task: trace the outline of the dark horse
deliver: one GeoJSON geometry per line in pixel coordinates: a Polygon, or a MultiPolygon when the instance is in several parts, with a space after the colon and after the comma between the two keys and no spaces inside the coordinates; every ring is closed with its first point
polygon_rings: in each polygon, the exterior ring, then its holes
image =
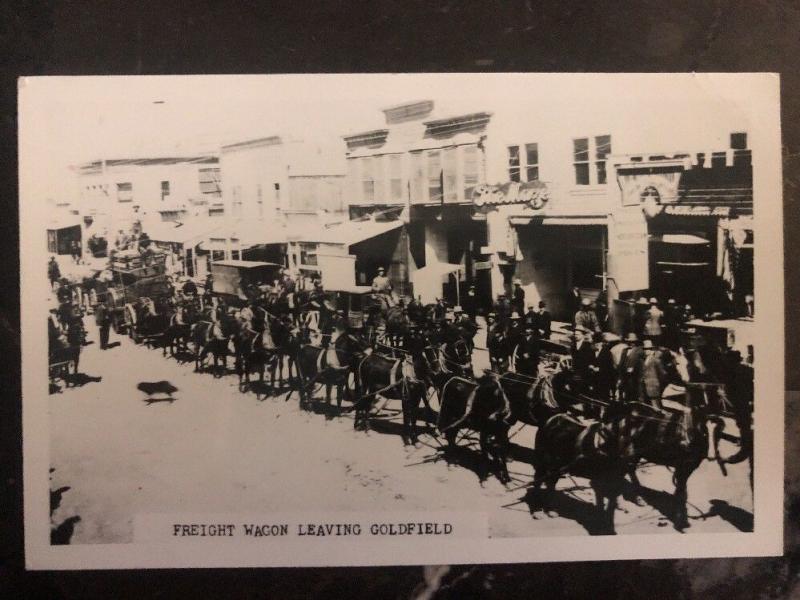
{"type": "Polygon", "coordinates": [[[259,374],[259,380],[263,385],[265,370],[269,366],[272,377],[271,387],[274,387],[276,362],[280,359],[277,346],[269,329],[258,331],[248,326],[243,324],[234,336],[234,345],[236,352],[236,368],[239,379],[240,390],[250,388],[250,374],[256,370],[259,374]]]}
{"type": "Polygon", "coordinates": [[[355,406],[355,428],[369,429],[369,414],[378,394],[386,399],[400,399],[402,403],[403,425],[403,441],[405,445],[417,443],[417,432],[416,423],[420,405],[426,398],[426,385],[416,377],[416,371],[409,355],[398,357],[392,357],[373,352],[364,357],[358,367],[357,376],[360,394],[355,406]]]}
{"type": "Polygon", "coordinates": [[[482,481],[493,467],[499,480],[505,484],[511,480],[506,467],[509,448],[508,432],[511,425],[511,404],[498,378],[492,374],[486,374],[476,381],[456,376],[450,378],[442,387],[440,394],[440,411],[438,427],[447,439],[449,452],[455,448],[458,430],[471,429],[478,432],[481,455],[486,469],[481,475],[482,481]]]}
{"type": "Polygon", "coordinates": [[[295,363],[298,372],[300,403],[302,408],[310,398],[309,390],[313,390],[313,386],[318,383],[324,384],[326,388],[326,402],[329,406],[331,402],[331,391],[333,386],[337,386],[337,407],[341,408],[341,402],[344,396],[349,397],[351,391],[348,384],[348,380],[351,373],[356,373],[357,366],[363,357],[366,345],[352,333],[344,333],[332,338],[327,348],[302,343],[298,348],[295,363]]]}
{"type": "Polygon", "coordinates": [[[634,471],[640,459],[673,468],[674,495],[677,503],[673,520],[676,529],[681,531],[689,526],[686,506],[688,479],[706,458],[717,461],[724,473],[724,462],[719,454],[718,443],[725,424],[720,415],[724,400],[720,384],[697,382],[699,374],[691,359],[685,372],[681,374],[686,388],[685,401],[677,410],[662,408],[639,402],[630,403],[628,407],[628,426],[625,432],[627,451],[631,458],[629,472],[632,481],[636,487],[641,487],[634,471]],[[695,381],[685,382],[690,377],[695,381]]]}

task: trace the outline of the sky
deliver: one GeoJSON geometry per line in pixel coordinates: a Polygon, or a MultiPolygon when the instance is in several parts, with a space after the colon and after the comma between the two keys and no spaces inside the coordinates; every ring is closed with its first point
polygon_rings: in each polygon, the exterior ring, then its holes
{"type": "Polygon", "coordinates": [[[39,201],[69,195],[75,187],[69,166],[96,159],[191,154],[216,151],[222,144],[278,134],[326,144],[340,144],[342,135],[383,126],[381,109],[408,101],[434,99],[438,117],[480,110],[492,110],[508,102],[528,102],[535,106],[537,98],[578,97],[625,97],[627,103],[667,97],[695,98],[699,103],[712,96],[718,101],[732,106],[743,103],[742,83],[731,75],[611,75],[461,74],[390,74],[384,75],[182,76],[138,77],[62,77],[20,79],[20,162],[24,177],[23,194],[39,201]]]}

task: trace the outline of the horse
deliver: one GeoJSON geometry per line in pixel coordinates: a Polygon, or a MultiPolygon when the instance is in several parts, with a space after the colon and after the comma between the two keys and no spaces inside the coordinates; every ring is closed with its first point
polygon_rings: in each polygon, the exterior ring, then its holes
{"type": "Polygon", "coordinates": [[[615,534],[614,515],[618,500],[624,485],[624,477],[630,461],[621,449],[619,431],[625,427],[625,416],[619,412],[606,421],[593,421],[584,422],[565,412],[558,411],[538,426],[535,438],[534,479],[531,488],[532,494],[538,494],[542,487],[546,485],[546,494],[540,506],[548,516],[553,516],[552,499],[558,480],[567,473],[589,478],[594,494],[596,507],[599,514],[602,534],[615,534]]]}
{"type": "Polygon", "coordinates": [[[354,428],[362,427],[366,432],[369,428],[369,412],[375,401],[375,397],[379,395],[386,399],[398,399],[402,400],[403,430],[402,436],[404,445],[417,444],[416,424],[418,411],[421,403],[426,400],[426,385],[417,377],[410,355],[406,354],[400,357],[390,357],[372,351],[362,359],[357,369],[357,380],[360,384],[359,389],[360,393],[355,405],[355,417],[354,428]]]}
{"type": "Polygon", "coordinates": [[[461,371],[462,376],[469,377],[473,376],[472,358],[469,343],[461,337],[460,338],[443,343],[441,347],[441,359],[446,367],[461,371]]]}
{"type": "Polygon", "coordinates": [[[207,355],[211,353],[214,361],[215,377],[219,366],[219,361],[222,360],[223,368],[227,370],[227,361],[229,341],[235,330],[235,326],[231,319],[236,320],[231,317],[221,321],[201,320],[191,326],[190,336],[195,350],[195,371],[202,371],[203,364],[207,355]]]}
{"type": "Polygon", "coordinates": [[[259,374],[259,381],[263,384],[265,371],[268,365],[270,367],[272,378],[271,386],[274,387],[275,364],[279,359],[276,345],[268,328],[258,331],[247,324],[242,324],[234,336],[234,346],[236,353],[236,368],[239,379],[240,390],[248,389],[250,385],[250,374],[256,369],[259,374]]]}
{"type": "MultiPolygon", "coordinates": [[[[636,475],[636,465],[643,459],[653,463],[673,468],[674,497],[677,503],[673,519],[675,530],[682,531],[689,527],[687,511],[687,484],[692,473],[706,460],[716,460],[725,474],[724,464],[719,454],[718,443],[724,427],[724,422],[718,414],[719,406],[709,395],[709,386],[702,384],[687,383],[685,406],[679,411],[667,411],[637,401],[628,405],[627,426],[624,432],[627,453],[630,457],[628,475],[637,489],[642,487],[636,475]]],[[[637,504],[641,502],[637,495],[637,504]]]]}
{"type": "MultiPolygon", "coordinates": [[[[295,361],[298,374],[300,402],[301,407],[305,406],[308,399],[308,390],[319,382],[326,386],[326,404],[331,405],[331,391],[333,386],[337,386],[337,405],[339,409],[344,395],[349,396],[350,392],[348,380],[351,373],[356,373],[356,368],[365,351],[366,345],[351,333],[343,333],[331,337],[331,343],[326,348],[305,343],[299,345],[295,361]]],[[[356,375],[356,387],[358,387],[357,374],[356,375]]]]}
{"type": "Polygon", "coordinates": [[[471,429],[478,432],[481,456],[485,468],[480,478],[484,480],[492,467],[501,483],[506,484],[511,481],[507,468],[507,459],[510,445],[508,433],[512,422],[511,404],[496,374],[487,373],[477,380],[473,380],[456,376],[452,377],[443,385],[440,396],[441,404],[438,426],[439,431],[444,434],[448,444],[448,451],[455,450],[458,430],[471,429]]]}

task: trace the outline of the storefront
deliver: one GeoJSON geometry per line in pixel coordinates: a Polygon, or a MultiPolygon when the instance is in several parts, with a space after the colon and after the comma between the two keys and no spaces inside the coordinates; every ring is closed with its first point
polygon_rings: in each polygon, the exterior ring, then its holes
{"type": "Polygon", "coordinates": [[[64,216],[48,223],[47,228],[47,240],[48,252],[52,254],[66,255],[71,254],[73,242],[77,242],[81,245],[82,237],[82,233],[81,220],[76,216],[64,216]]]}

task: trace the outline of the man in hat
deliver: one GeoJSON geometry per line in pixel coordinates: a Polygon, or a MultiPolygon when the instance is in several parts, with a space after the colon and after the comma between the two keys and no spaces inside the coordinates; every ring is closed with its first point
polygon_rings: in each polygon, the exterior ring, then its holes
{"type": "Polygon", "coordinates": [[[646,319],[644,327],[644,337],[653,341],[654,345],[659,345],[662,333],[662,322],[664,315],[663,311],[658,307],[658,300],[654,297],[650,297],[649,302],[650,306],[646,313],[646,319]]]}
{"type": "Polygon", "coordinates": [[[57,285],[56,285],[61,276],[60,269],[55,257],[56,256],[51,255],[48,264],[48,277],[51,285],[51,289],[56,289],[57,285]]]}
{"type": "Polygon", "coordinates": [[[111,310],[107,303],[99,303],[95,312],[96,323],[99,327],[99,334],[100,348],[104,350],[108,349],[109,345],[110,328],[112,323],[111,310]]]}
{"type": "Polygon", "coordinates": [[[587,392],[591,379],[591,367],[594,361],[595,356],[591,344],[591,338],[592,332],[584,326],[579,325],[575,327],[574,338],[574,344],[572,348],[572,364],[574,377],[573,381],[578,392],[587,392]]]}
{"type": "Polygon", "coordinates": [[[511,304],[505,294],[502,293],[498,295],[493,307],[493,311],[496,315],[497,321],[500,323],[505,324],[512,311],[511,304]]]}
{"type": "Polygon", "coordinates": [[[378,267],[377,274],[373,279],[372,284],[372,289],[374,293],[390,294],[392,290],[392,286],[389,280],[385,275],[385,269],[382,267],[378,267]]]}
{"type": "Polygon", "coordinates": [[[522,281],[519,279],[515,279],[513,283],[512,300],[512,308],[521,315],[525,313],[525,292],[522,286],[522,281]]]}
{"type": "Polygon", "coordinates": [[[638,338],[635,333],[629,333],[625,339],[627,347],[623,351],[620,360],[618,376],[618,383],[619,387],[618,398],[625,402],[632,402],[638,400],[638,382],[641,376],[641,370],[644,358],[643,347],[639,345],[638,338]]]}
{"type": "Polygon", "coordinates": [[[524,331],[517,344],[515,350],[515,372],[532,377],[538,376],[539,356],[539,342],[532,324],[525,324],[524,331]]]}
{"type": "Polygon", "coordinates": [[[508,342],[507,333],[504,325],[498,321],[494,312],[490,312],[487,316],[486,322],[487,326],[486,344],[489,354],[490,366],[496,372],[502,373],[506,371],[508,367],[509,346],[508,342]]]}
{"type": "Polygon", "coordinates": [[[643,357],[641,363],[641,376],[637,378],[639,385],[639,392],[638,399],[643,402],[659,409],[662,408],[661,396],[663,391],[662,384],[666,379],[667,375],[666,370],[662,363],[657,352],[657,349],[651,339],[645,339],[642,346],[643,352],[643,357]]]}
{"type": "Polygon", "coordinates": [[[633,307],[633,331],[639,336],[643,335],[646,321],[647,321],[647,312],[649,309],[650,305],[647,299],[642,295],[636,302],[633,307]]]}
{"type": "Polygon", "coordinates": [[[463,301],[464,310],[471,320],[475,323],[477,314],[477,299],[475,287],[474,285],[470,285],[463,301]]]}
{"type": "Polygon", "coordinates": [[[473,339],[478,329],[477,324],[471,319],[469,315],[465,314],[460,306],[456,306],[454,309],[454,324],[458,330],[461,338],[465,340],[469,347],[470,353],[473,351],[474,347],[473,339]]]}
{"type": "Polygon", "coordinates": [[[548,310],[547,310],[545,301],[541,301],[538,303],[537,316],[537,326],[541,339],[549,339],[551,336],[551,330],[552,318],[548,310]]]}
{"type": "Polygon", "coordinates": [[[593,333],[600,332],[600,326],[596,315],[592,309],[592,303],[590,299],[584,298],[581,302],[581,308],[575,315],[574,320],[576,328],[582,327],[593,333]]]}
{"type": "Polygon", "coordinates": [[[512,348],[516,347],[524,333],[524,329],[520,315],[515,310],[509,318],[507,328],[507,337],[512,348]]]}
{"type": "Polygon", "coordinates": [[[595,334],[593,340],[593,345],[594,359],[590,368],[592,373],[592,386],[596,397],[602,401],[607,402],[613,399],[617,381],[617,375],[610,349],[610,344],[605,342],[602,334],[595,334]]]}
{"type": "Polygon", "coordinates": [[[569,314],[573,315],[573,325],[575,325],[574,319],[574,315],[579,311],[582,305],[582,297],[580,291],[578,287],[573,287],[568,297],[567,304],[569,314]]]}

